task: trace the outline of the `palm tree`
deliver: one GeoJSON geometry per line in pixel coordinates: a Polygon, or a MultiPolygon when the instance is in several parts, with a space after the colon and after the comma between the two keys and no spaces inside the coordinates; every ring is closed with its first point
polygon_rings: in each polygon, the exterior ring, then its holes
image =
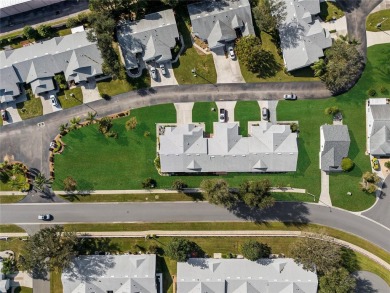
{"type": "Polygon", "coordinates": [[[94,123],[94,122],[96,119],[97,112],[88,112],[87,115],[86,122],[87,120],[89,125],[90,124],[94,123]]]}
{"type": "Polygon", "coordinates": [[[42,192],[45,188],[50,188],[52,184],[52,180],[51,179],[47,179],[44,174],[40,173],[38,173],[34,179],[33,183],[34,189],[35,189],[42,192]]]}
{"type": "Polygon", "coordinates": [[[325,59],[319,59],[318,61],[314,63],[311,67],[314,71],[314,75],[315,77],[319,77],[323,75],[326,71],[326,64],[324,60],[325,59]]]}
{"type": "Polygon", "coordinates": [[[59,130],[61,133],[65,132],[68,128],[68,123],[64,123],[66,124],[62,124],[59,126],[59,130]]]}
{"type": "Polygon", "coordinates": [[[81,119],[79,118],[81,117],[74,117],[70,120],[71,126],[70,124],[70,129],[76,129],[81,119]]]}

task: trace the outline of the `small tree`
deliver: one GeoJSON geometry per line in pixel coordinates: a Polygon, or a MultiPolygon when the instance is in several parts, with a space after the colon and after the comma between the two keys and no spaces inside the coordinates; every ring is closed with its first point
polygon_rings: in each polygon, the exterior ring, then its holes
{"type": "Polygon", "coordinates": [[[291,123],[290,126],[291,131],[293,132],[297,132],[298,130],[298,124],[296,123],[291,123]]]}
{"type": "Polygon", "coordinates": [[[370,194],[374,193],[377,189],[377,188],[376,184],[380,182],[380,178],[379,177],[376,173],[366,172],[365,172],[362,177],[361,187],[362,191],[363,191],[370,194]]]}
{"type": "Polygon", "coordinates": [[[67,19],[66,23],[66,27],[68,28],[72,28],[78,26],[80,23],[78,18],[74,17],[71,17],[67,19]]]}
{"type": "Polygon", "coordinates": [[[70,121],[70,127],[68,128],[72,129],[70,130],[77,129],[81,120],[81,118],[79,117],[73,117],[70,121]]]}
{"type": "Polygon", "coordinates": [[[38,173],[34,179],[33,184],[33,186],[35,190],[43,192],[45,189],[46,188],[50,188],[52,184],[52,180],[51,179],[47,179],[44,174],[40,173],[38,173]]]}
{"type": "Polygon", "coordinates": [[[384,163],[384,166],[389,169],[390,169],[390,161],[388,161],[384,163]]]}
{"type": "Polygon", "coordinates": [[[173,181],[171,188],[176,190],[180,191],[187,187],[187,184],[183,181],[180,179],[175,179],[177,180],[173,181]]]}
{"type": "Polygon", "coordinates": [[[247,205],[251,208],[255,208],[264,209],[273,206],[275,201],[273,197],[272,198],[269,191],[271,185],[270,181],[267,179],[256,181],[245,181],[240,185],[239,192],[240,197],[245,203],[247,205]]]}
{"type": "Polygon", "coordinates": [[[202,190],[202,194],[207,198],[210,203],[216,204],[220,204],[226,207],[230,208],[236,204],[237,200],[236,196],[230,192],[228,184],[225,180],[221,179],[206,179],[201,182],[200,187],[202,190]]]}
{"type": "Polygon", "coordinates": [[[59,127],[60,134],[62,135],[66,134],[66,132],[68,129],[68,123],[64,123],[66,124],[61,124],[59,127]]]}
{"type": "Polygon", "coordinates": [[[108,117],[103,117],[103,118],[99,120],[99,131],[104,134],[108,132],[112,126],[112,119],[108,117]]]}
{"type": "Polygon", "coordinates": [[[350,275],[346,269],[342,268],[335,269],[328,272],[323,276],[319,279],[320,286],[319,293],[335,293],[333,292],[342,293],[346,293],[353,292],[356,286],[356,279],[350,275]]]}
{"type": "Polygon", "coordinates": [[[50,37],[50,36],[52,32],[52,27],[44,24],[43,24],[41,25],[37,28],[38,35],[39,34],[42,38],[46,38],[50,37]]]}
{"type": "Polygon", "coordinates": [[[343,171],[349,171],[353,169],[354,165],[354,163],[350,158],[346,157],[342,159],[341,163],[341,167],[343,171]]]}
{"type": "Polygon", "coordinates": [[[156,180],[153,179],[150,177],[146,179],[142,182],[142,187],[145,189],[156,188],[157,184],[156,180]]]}
{"type": "Polygon", "coordinates": [[[175,237],[170,241],[166,247],[165,252],[166,255],[173,260],[180,262],[182,262],[186,261],[188,256],[201,257],[202,257],[204,253],[201,249],[196,243],[183,238],[179,238],[175,237]]]}
{"type": "Polygon", "coordinates": [[[59,73],[61,74],[56,74],[54,77],[54,78],[58,85],[60,89],[64,90],[67,89],[67,83],[65,77],[63,73],[59,73]]]}
{"type": "Polygon", "coordinates": [[[91,124],[95,122],[97,114],[97,112],[88,112],[87,115],[86,122],[87,120],[88,124],[91,124]]]}
{"type": "Polygon", "coordinates": [[[126,128],[128,131],[131,130],[135,129],[137,125],[137,118],[135,117],[131,117],[126,123],[126,128]]]}
{"type": "Polygon", "coordinates": [[[260,258],[268,257],[271,253],[271,248],[266,244],[260,243],[254,240],[250,239],[250,240],[246,241],[241,245],[240,250],[240,251],[244,257],[252,261],[256,261],[260,258]]]}
{"type": "Polygon", "coordinates": [[[23,33],[24,37],[26,37],[28,39],[33,39],[37,36],[37,32],[33,27],[29,26],[25,26],[23,29],[23,33]]]}
{"type": "Polygon", "coordinates": [[[324,112],[325,112],[326,115],[334,115],[340,112],[339,108],[337,106],[334,106],[326,108],[324,112]]]}
{"type": "Polygon", "coordinates": [[[17,270],[17,266],[16,261],[14,257],[14,256],[3,259],[2,262],[3,266],[1,270],[1,273],[7,275],[14,274],[17,270]]]}
{"type": "Polygon", "coordinates": [[[69,176],[67,177],[63,180],[64,188],[65,191],[75,191],[77,187],[77,182],[73,177],[69,176]]]}

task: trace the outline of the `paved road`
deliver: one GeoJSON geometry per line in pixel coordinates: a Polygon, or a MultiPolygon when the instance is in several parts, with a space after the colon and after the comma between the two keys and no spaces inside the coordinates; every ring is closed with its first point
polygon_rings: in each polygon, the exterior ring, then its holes
{"type": "Polygon", "coordinates": [[[390,176],[389,174],[386,178],[382,187],[382,195],[377,202],[373,208],[372,208],[368,211],[363,213],[363,215],[368,217],[386,226],[386,227],[390,227],[390,176]]]}
{"type": "Polygon", "coordinates": [[[356,288],[354,292],[359,293],[388,293],[390,292],[390,288],[384,280],[377,275],[367,271],[359,271],[355,273],[354,274],[355,279],[356,277],[357,284],[356,288]]]}
{"type": "Polygon", "coordinates": [[[43,224],[36,218],[39,213],[51,213],[55,217],[52,223],[79,222],[87,223],[100,222],[104,223],[123,222],[161,222],[212,221],[243,221],[248,220],[261,222],[268,221],[299,222],[303,223],[312,222],[336,228],[360,236],[390,252],[390,230],[357,215],[337,209],[318,205],[298,203],[278,203],[272,208],[266,211],[251,212],[244,208],[236,210],[231,212],[221,207],[204,202],[195,203],[191,202],[180,202],[176,203],[111,203],[79,204],[60,203],[52,204],[16,204],[0,205],[1,222],[5,224],[9,223],[22,224],[43,224]]]}
{"type": "Polygon", "coordinates": [[[59,125],[67,122],[75,116],[85,117],[88,112],[98,111],[98,117],[127,110],[131,108],[138,108],[153,105],[177,102],[211,101],[222,100],[257,100],[266,95],[270,99],[282,99],[283,94],[293,92],[297,94],[299,99],[320,98],[325,98],[331,95],[321,82],[300,82],[298,83],[269,83],[247,84],[219,84],[218,86],[209,84],[205,85],[168,86],[146,89],[125,93],[117,96],[108,101],[102,99],[97,101],[46,115],[4,126],[0,128],[0,161],[7,154],[13,154],[16,160],[24,162],[31,168],[36,168],[49,176],[48,151],[49,144],[58,132],[59,125]],[[44,120],[45,126],[40,127],[36,125],[44,120]]]}

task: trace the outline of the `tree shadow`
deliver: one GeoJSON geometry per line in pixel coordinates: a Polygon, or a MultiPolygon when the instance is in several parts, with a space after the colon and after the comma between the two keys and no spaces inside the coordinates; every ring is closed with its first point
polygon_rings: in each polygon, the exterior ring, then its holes
{"type": "Polygon", "coordinates": [[[282,221],[286,223],[298,223],[296,224],[306,223],[310,222],[307,216],[309,213],[309,211],[305,204],[300,202],[282,203],[284,204],[276,202],[274,206],[270,208],[261,210],[259,209],[252,209],[246,205],[241,203],[237,204],[228,210],[236,216],[243,219],[257,223],[265,224],[270,221],[282,221]]]}
{"type": "Polygon", "coordinates": [[[297,170],[302,174],[304,174],[311,164],[312,163],[305,146],[305,140],[303,137],[299,137],[298,140],[299,149],[297,166],[297,170]]]}
{"type": "Polygon", "coordinates": [[[373,285],[371,281],[358,276],[357,274],[354,274],[354,276],[356,280],[356,287],[354,292],[374,293],[380,293],[379,291],[373,288],[373,285]]]}
{"type": "Polygon", "coordinates": [[[188,192],[182,191],[185,195],[189,197],[194,201],[201,201],[205,200],[205,199],[202,193],[198,193],[188,192]]]}
{"type": "Polygon", "coordinates": [[[259,72],[257,73],[257,77],[262,78],[267,78],[275,76],[282,68],[281,66],[276,60],[274,56],[271,52],[267,51],[264,51],[262,56],[262,60],[261,65],[259,72]]]}
{"type": "Polygon", "coordinates": [[[347,12],[349,13],[356,9],[360,7],[361,1],[362,0],[341,0],[337,1],[338,6],[345,12],[347,12]]]}
{"type": "Polygon", "coordinates": [[[111,243],[111,239],[109,238],[88,238],[89,234],[83,234],[81,239],[80,237],[77,244],[75,248],[79,255],[93,255],[107,252],[112,253],[114,253],[120,251],[120,246],[116,243],[111,243]]]}
{"type": "Polygon", "coordinates": [[[163,277],[163,292],[168,292],[168,290],[172,285],[173,281],[172,276],[173,272],[170,272],[169,267],[167,266],[165,258],[161,256],[157,255],[156,256],[156,271],[162,273],[163,277]]]}
{"type": "Polygon", "coordinates": [[[304,28],[296,19],[294,20],[293,20],[289,23],[283,24],[279,27],[280,43],[280,48],[283,50],[287,49],[296,48],[299,44],[302,37],[304,37],[304,28]]]}

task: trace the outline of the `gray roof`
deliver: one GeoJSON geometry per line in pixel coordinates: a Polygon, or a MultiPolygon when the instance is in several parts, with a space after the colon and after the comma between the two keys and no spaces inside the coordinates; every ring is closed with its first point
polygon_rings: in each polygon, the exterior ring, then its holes
{"type": "Polygon", "coordinates": [[[76,257],[73,262],[72,268],[62,273],[61,279],[63,286],[63,293],[104,293],[111,291],[118,293],[126,292],[133,293],[157,293],[155,280],[156,266],[156,255],[152,254],[150,255],[87,255],[76,257]]]}
{"type": "Polygon", "coordinates": [[[349,148],[350,144],[350,138],[347,125],[323,125],[320,127],[321,135],[321,141],[320,162],[321,170],[326,171],[341,171],[341,162],[344,157],[348,157],[349,148]]]}
{"type": "Polygon", "coordinates": [[[320,22],[312,17],[320,12],[320,7],[319,0],[285,0],[287,17],[284,22],[279,26],[279,34],[281,41],[281,47],[285,64],[288,71],[294,70],[308,66],[319,60],[319,58],[324,56],[323,49],[330,47],[332,44],[332,40],[328,31],[321,26],[320,22]]]}
{"type": "Polygon", "coordinates": [[[54,88],[54,84],[47,81],[57,73],[64,72],[67,81],[73,80],[77,83],[95,75],[102,74],[101,65],[103,61],[99,50],[95,44],[88,41],[86,37],[86,32],[84,31],[62,37],[58,37],[18,49],[0,52],[1,75],[6,72],[7,79],[0,81],[0,91],[20,93],[14,87],[17,83],[29,83],[36,82],[32,86],[33,92],[37,94],[43,91],[44,88],[50,90],[54,88]]]}
{"type": "Polygon", "coordinates": [[[317,292],[318,281],[316,273],[304,270],[301,266],[295,263],[293,259],[260,259],[257,261],[250,261],[246,259],[213,259],[193,258],[185,262],[177,262],[177,293],[192,293],[199,292],[218,293],[222,292],[233,293],[273,293],[277,292],[284,293],[290,292],[311,293],[317,292]]]}
{"type": "Polygon", "coordinates": [[[19,79],[13,67],[8,67],[4,68],[0,68],[0,103],[13,101],[13,97],[18,95],[20,94],[20,90],[18,85],[19,81],[19,79]]]}
{"type": "Polygon", "coordinates": [[[237,36],[235,30],[236,28],[240,28],[244,36],[249,35],[254,35],[254,30],[252,20],[250,5],[248,0],[214,0],[210,1],[205,1],[188,5],[188,9],[191,21],[193,33],[200,38],[207,41],[210,48],[211,49],[223,46],[228,42],[235,40],[237,36]]]}
{"type": "Polygon", "coordinates": [[[137,63],[136,54],[141,53],[144,61],[156,60],[158,62],[168,61],[172,59],[171,49],[175,47],[176,41],[179,37],[178,31],[174,14],[172,9],[162,11],[146,15],[144,19],[135,22],[127,21],[122,23],[117,30],[118,43],[119,42],[125,62],[126,68],[132,69],[130,68],[138,67],[137,63]]]}
{"type": "Polygon", "coordinates": [[[385,104],[383,105],[370,105],[372,115],[374,120],[373,123],[369,141],[370,145],[370,154],[376,156],[374,155],[381,156],[390,156],[390,104],[385,104]]]}
{"type": "Polygon", "coordinates": [[[296,133],[291,132],[289,125],[276,125],[266,122],[260,122],[258,126],[252,126],[251,129],[250,137],[242,137],[239,133],[239,123],[224,123],[214,122],[214,134],[211,138],[204,137],[203,129],[199,125],[191,124],[183,124],[176,126],[167,126],[163,135],[160,135],[160,147],[159,152],[162,172],[172,173],[211,172],[281,172],[296,171],[296,167],[298,155],[297,137],[296,133]]]}

